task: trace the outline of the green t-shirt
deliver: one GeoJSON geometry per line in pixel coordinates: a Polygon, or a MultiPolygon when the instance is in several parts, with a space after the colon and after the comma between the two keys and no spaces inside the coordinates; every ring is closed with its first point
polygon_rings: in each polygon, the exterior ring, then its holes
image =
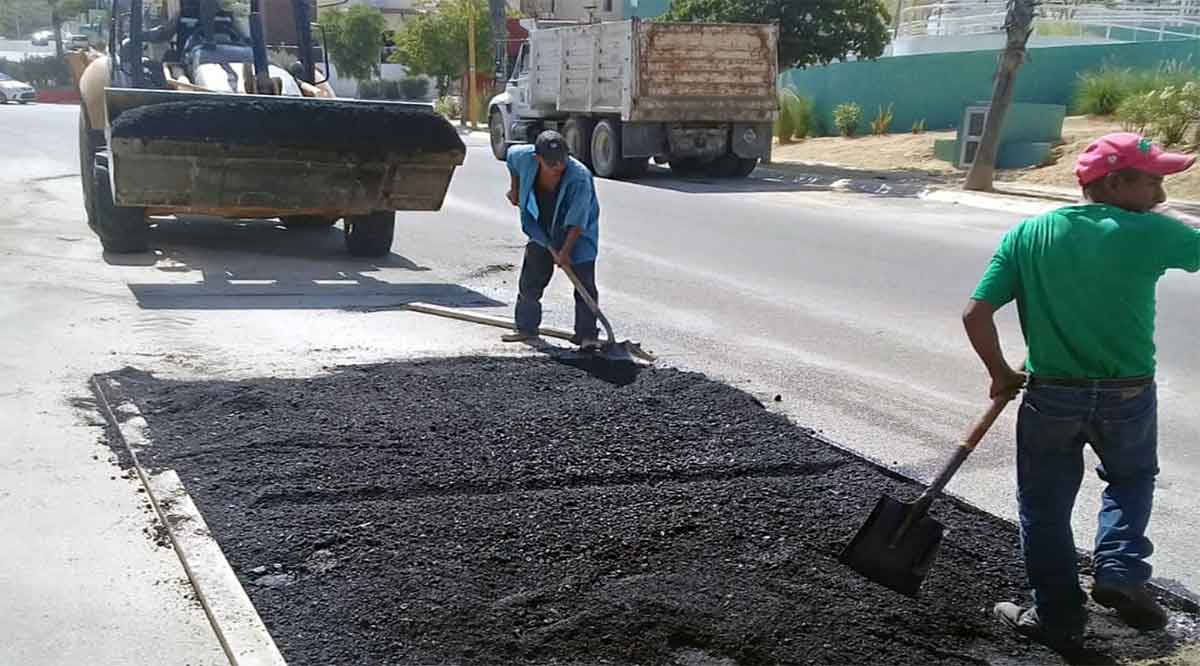
{"type": "Polygon", "coordinates": [[[972,297],[999,308],[1015,298],[1028,351],[1028,371],[1046,377],[1102,379],[1153,375],[1155,368],[1155,283],[1169,267],[1194,272],[1200,269],[1200,230],[1157,213],[1134,213],[1108,205],[1090,204],[1067,207],[1024,221],[1007,232],[972,297]]]}

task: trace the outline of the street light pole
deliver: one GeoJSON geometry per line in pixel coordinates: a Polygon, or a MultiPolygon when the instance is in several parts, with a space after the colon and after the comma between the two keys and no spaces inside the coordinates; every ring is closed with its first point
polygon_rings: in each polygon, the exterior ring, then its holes
{"type": "Polygon", "coordinates": [[[471,128],[475,130],[476,116],[474,111],[476,92],[476,39],[475,6],[473,0],[467,0],[468,4],[468,93],[464,112],[469,118],[468,122],[471,128]]]}

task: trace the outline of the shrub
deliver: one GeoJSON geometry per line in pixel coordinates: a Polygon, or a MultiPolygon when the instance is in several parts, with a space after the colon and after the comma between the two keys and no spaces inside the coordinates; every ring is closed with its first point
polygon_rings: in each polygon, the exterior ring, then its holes
{"type": "Polygon", "coordinates": [[[1155,137],[1165,146],[1172,146],[1182,143],[1186,135],[1187,130],[1193,120],[1187,99],[1183,89],[1169,86],[1159,91],[1150,94],[1152,117],[1151,130],[1155,137]]]}
{"type": "Polygon", "coordinates": [[[893,108],[893,104],[890,104],[886,111],[881,107],[879,107],[877,115],[871,124],[871,130],[873,135],[880,136],[888,134],[890,130],[894,117],[893,108]]]}
{"type": "Polygon", "coordinates": [[[461,104],[455,97],[444,96],[436,99],[434,103],[434,108],[435,112],[439,113],[449,118],[458,118],[461,114],[461,104]]]}
{"type": "Polygon", "coordinates": [[[912,129],[912,134],[921,134],[925,133],[926,129],[926,119],[920,119],[913,124],[912,129]]]}
{"type": "Polygon", "coordinates": [[[429,80],[421,77],[407,77],[399,81],[399,89],[402,99],[409,100],[423,100],[427,98],[429,93],[429,80]]]}
{"type": "Polygon", "coordinates": [[[1200,75],[1188,61],[1169,60],[1161,63],[1154,69],[1142,70],[1105,65],[1098,70],[1080,74],[1075,93],[1073,112],[1092,115],[1113,115],[1124,101],[1134,96],[1173,86],[1179,87],[1195,79],[1200,75]]]}
{"type": "Polygon", "coordinates": [[[1132,96],[1124,100],[1116,110],[1116,118],[1121,124],[1124,130],[1144,135],[1153,120],[1153,107],[1154,103],[1151,99],[1152,92],[1132,96]]]}
{"type": "Polygon", "coordinates": [[[839,133],[844,137],[854,137],[857,133],[862,122],[862,112],[861,107],[856,103],[850,102],[838,105],[833,111],[834,121],[839,133]]]}
{"type": "Polygon", "coordinates": [[[72,79],[69,67],[64,60],[55,56],[48,56],[38,57],[34,56],[17,61],[0,58],[0,71],[14,78],[41,88],[72,85],[72,79]]]}
{"type": "Polygon", "coordinates": [[[810,99],[798,95],[795,91],[785,88],[779,92],[780,110],[779,119],[776,124],[776,135],[781,143],[787,143],[794,139],[803,139],[813,134],[813,105],[810,99]]]}

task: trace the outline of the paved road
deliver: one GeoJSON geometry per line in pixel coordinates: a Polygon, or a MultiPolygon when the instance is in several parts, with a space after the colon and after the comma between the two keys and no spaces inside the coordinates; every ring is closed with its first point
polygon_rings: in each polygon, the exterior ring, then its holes
{"type": "Polygon", "coordinates": [[[11,60],[20,60],[30,56],[38,56],[51,55],[55,52],[53,43],[46,46],[34,46],[27,40],[10,40],[0,39],[0,58],[11,60]]]}
{"type": "MultiPolygon", "coordinates": [[[[832,193],[784,179],[755,178],[743,183],[681,181],[656,172],[640,183],[600,182],[603,224],[599,281],[606,309],[622,336],[639,339],[669,363],[710,373],[768,398],[780,395],[779,409],[849,447],[918,477],[930,478],[965,426],[986,406],[984,372],[967,347],[957,316],[1002,233],[1019,219],[1017,214],[895,197],[832,193]]],[[[236,281],[271,278],[312,283],[312,279],[375,280],[376,288],[336,292],[333,304],[375,304],[413,293],[384,289],[388,273],[348,272],[335,235],[315,234],[310,241],[287,239],[281,249],[264,240],[245,248],[214,226],[167,222],[154,235],[163,248],[156,257],[116,261],[141,268],[120,267],[143,311],[187,319],[200,310],[224,310],[233,319],[244,309],[285,303],[258,295],[238,296],[236,281]],[[198,273],[204,280],[194,290],[146,289],[138,283],[195,280],[198,273]]],[[[401,215],[391,263],[423,276],[421,281],[467,288],[438,291],[451,304],[458,298],[512,303],[522,242],[514,211],[503,199],[508,177],[480,138],[472,138],[467,164],[456,176],[444,212],[401,215]]],[[[1191,275],[1170,275],[1160,285],[1161,480],[1154,532],[1160,551],[1155,560],[1161,576],[1200,590],[1193,554],[1200,550],[1195,514],[1200,416],[1189,404],[1200,391],[1200,356],[1193,351],[1193,332],[1200,329],[1200,285],[1191,275]]],[[[20,162],[0,164],[0,178],[75,174],[74,115],[50,107],[9,108],[13,115],[0,121],[0,156],[16,145],[20,162]]],[[[1014,514],[1012,413],[1008,414],[951,486],[951,490],[1002,516],[1014,514]]],[[[214,372],[235,365],[222,339],[179,350],[214,372]]],[[[568,325],[570,286],[560,277],[548,295],[549,324],[568,325]]],[[[1081,545],[1089,541],[1099,484],[1087,483],[1077,515],[1081,545]]],[[[1022,353],[1014,313],[1006,311],[1001,331],[1014,362],[1022,353]]],[[[69,216],[51,222],[64,233],[87,235],[81,222],[69,216]]],[[[283,307],[313,307],[312,294],[297,287],[300,300],[283,307]]],[[[55,189],[66,211],[79,204],[66,189],[55,189]]],[[[91,239],[78,261],[101,262],[91,239]]],[[[386,336],[360,315],[354,329],[386,336]]],[[[336,315],[319,311],[315,321],[336,315]]],[[[95,370],[109,369],[97,358],[95,370]]]]}

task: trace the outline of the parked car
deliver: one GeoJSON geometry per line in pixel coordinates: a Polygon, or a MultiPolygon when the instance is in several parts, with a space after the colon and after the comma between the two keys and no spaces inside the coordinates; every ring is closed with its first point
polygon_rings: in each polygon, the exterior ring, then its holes
{"type": "Polygon", "coordinates": [[[66,40],[67,48],[72,48],[87,49],[90,45],[90,38],[85,34],[73,34],[66,40]]]}
{"type": "Polygon", "coordinates": [[[21,104],[25,104],[36,99],[36,91],[31,85],[16,80],[5,74],[0,73],[0,104],[4,104],[10,101],[15,101],[21,104]]]}
{"type": "Polygon", "coordinates": [[[53,32],[50,30],[42,30],[31,34],[31,44],[37,46],[47,46],[53,38],[53,32]]]}

